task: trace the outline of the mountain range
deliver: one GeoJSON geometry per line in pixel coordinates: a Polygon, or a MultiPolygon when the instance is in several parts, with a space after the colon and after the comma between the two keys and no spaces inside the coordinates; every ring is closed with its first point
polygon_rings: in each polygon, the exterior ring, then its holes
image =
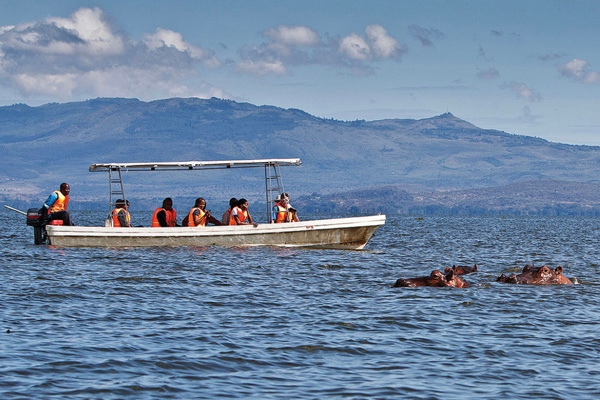
{"type": "MultiPolygon", "coordinates": [[[[71,185],[72,207],[82,209],[108,207],[108,176],[87,172],[91,163],[253,159],[268,158],[300,158],[303,166],[281,168],[286,190],[292,194],[294,205],[310,212],[331,213],[478,213],[580,215],[600,215],[599,187],[600,147],[568,145],[496,130],[482,129],[449,113],[424,119],[403,119],[343,121],[319,118],[300,110],[250,104],[221,99],[175,98],[145,102],[136,99],[101,98],[85,101],[32,107],[22,104],[0,107],[0,146],[2,165],[0,173],[0,199],[6,204],[23,207],[36,206],[64,180],[71,185]]],[[[245,197],[256,203],[263,201],[264,171],[257,169],[253,171],[219,171],[172,174],[132,173],[124,176],[128,197],[141,209],[153,209],[162,198],[170,195],[186,209],[193,198],[203,196],[218,207],[225,207],[230,197],[245,197]]]]}

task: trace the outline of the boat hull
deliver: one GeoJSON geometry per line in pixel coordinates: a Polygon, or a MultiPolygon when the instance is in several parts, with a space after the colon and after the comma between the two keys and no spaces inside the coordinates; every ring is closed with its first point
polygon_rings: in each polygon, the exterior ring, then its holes
{"type": "Polygon", "coordinates": [[[126,228],[70,226],[47,226],[47,232],[50,245],[60,247],[148,247],[209,246],[213,245],[230,247],[243,246],[307,247],[312,248],[362,250],[376,230],[385,223],[385,215],[318,220],[279,224],[260,224],[256,227],[251,225],[237,226],[210,226],[193,228],[185,227],[161,228],[140,227],[126,228]]]}

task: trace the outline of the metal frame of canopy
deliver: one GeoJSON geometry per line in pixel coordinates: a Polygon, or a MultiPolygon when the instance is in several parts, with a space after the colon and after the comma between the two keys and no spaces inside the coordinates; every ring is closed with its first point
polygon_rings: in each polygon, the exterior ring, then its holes
{"type": "Polygon", "coordinates": [[[272,193],[280,193],[285,192],[281,175],[280,166],[300,166],[302,163],[299,158],[284,158],[278,159],[236,160],[211,161],[156,162],[132,163],[103,163],[91,164],[89,168],[90,172],[109,172],[109,216],[114,206],[113,196],[117,196],[125,201],[126,199],[121,171],[165,171],[188,170],[200,170],[242,168],[264,167],[265,177],[266,209],[267,216],[269,223],[272,222],[272,216],[270,211],[273,206],[275,197],[272,193]]]}

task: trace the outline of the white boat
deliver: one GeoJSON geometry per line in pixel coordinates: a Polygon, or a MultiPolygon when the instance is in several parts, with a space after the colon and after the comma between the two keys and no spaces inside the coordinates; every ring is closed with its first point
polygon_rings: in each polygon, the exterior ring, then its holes
{"type": "Polygon", "coordinates": [[[300,166],[302,161],[295,159],[270,159],[248,160],[168,162],[150,163],[124,163],[92,164],[89,168],[90,172],[105,171],[109,173],[110,197],[110,210],[114,207],[113,197],[125,198],[121,171],[196,170],[263,167],[265,171],[267,223],[253,225],[158,228],[146,227],[116,228],[110,226],[96,227],[49,225],[45,227],[48,244],[60,247],[138,247],[161,246],[269,246],[359,250],[363,249],[376,230],[385,223],[385,215],[315,220],[285,223],[272,223],[271,210],[277,194],[284,192],[279,166],[300,166]]]}

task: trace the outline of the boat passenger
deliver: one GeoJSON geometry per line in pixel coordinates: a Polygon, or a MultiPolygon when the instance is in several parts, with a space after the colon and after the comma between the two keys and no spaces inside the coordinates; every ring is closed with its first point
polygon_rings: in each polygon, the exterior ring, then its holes
{"type": "Polygon", "coordinates": [[[275,205],[273,207],[272,220],[274,223],[297,222],[299,221],[296,211],[289,203],[289,196],[287,193],[283,193],[277,196],[275,205]]]}
{"type": "Polygon", "coordinates": [[[62,220],[63,225],[74,225],[71,220],[68,210],[70,187],[68,183],[61,183],[59,190],[53,191],[44,203],[40,211],[40,219],[43,224],[53,220],[62,220]]]}
{"type": "Polygon", "coordinates": [[[206,226],[208,222],[215,225],[222,225],[221,222],[212,216],[210,210],[206,210],[206,202],[204,198],[197,198],[195,202],[195,206],[191,209],[186,218],[184,219],[187,223],[187,225],[182,222],[182,225],[191,227],[206,226]]]}
{"type": "Polygon", "coordinates": [[[173,202],[171,198],[166,198],[163,200],[162,207],[155,209],[152,218],[152,227],[173,227],[177,226],[176,220],[177,216],[176,210],[171,206],[173,206],[173,202]]]}
{"type": "Polygon", "coordinates": [[[229,208],[223,213],[221,221],[223,225],[228,225],[230,224],[231,212],[233,208],[237,205],[238,200],[235,198],[231,198],[229,201],[229,208]]]}
{"type": "Polygon", "coordinates": [[[248,201],[243,198],[238,201],[237,206],[233,208],[231,212],[231,216],[229,225],[252,225],[256,227],[259,225],[253,221],[251,215],[248,208],[249,206],[248,201]]]}
{"type": "Polygon", "coordinates": [[[128,200],[118,199],[115,204],[115,208],[112,212],[112,217],[113,227],[131,227],[130,214],[128,210],[129,202],[128,200]]]}

